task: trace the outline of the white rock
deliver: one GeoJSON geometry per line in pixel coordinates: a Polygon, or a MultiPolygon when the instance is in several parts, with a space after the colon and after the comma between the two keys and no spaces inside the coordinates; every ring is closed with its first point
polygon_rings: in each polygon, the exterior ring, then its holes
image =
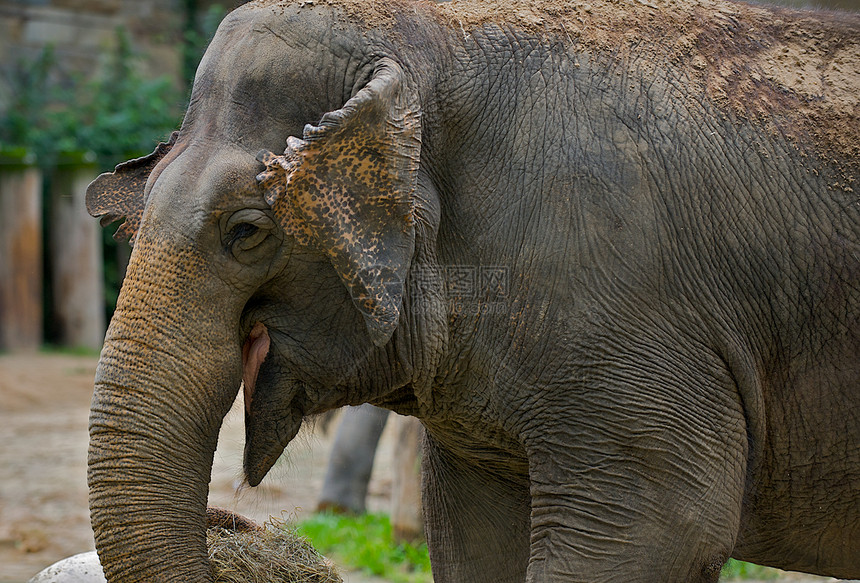
{"type": "Polygon", "coordinates": [[[105,578],[96,551],[82,553],[62,560],[52,565],[31,578],[27,583],[107,583],[105,578]]]}

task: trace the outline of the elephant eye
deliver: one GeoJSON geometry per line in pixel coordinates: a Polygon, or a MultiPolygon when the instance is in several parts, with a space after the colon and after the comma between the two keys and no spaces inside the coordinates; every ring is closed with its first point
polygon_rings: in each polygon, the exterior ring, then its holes
{"type": "Polygon", "coordinates": [[[249,223],[240,223],[231,229],[227,237],[228,241],[227,246],[234,254],[252,249],[262,243],[271,232],[261,229],[257,226],[249,223]]]}
{"type": "Polygon", "coordinates": [[[226,249],[236,255],[259,246],[274,231],[275,223],[266,213],[256,209],[245,209],[236,212],[226,220],[224,227],[224,233],[223,243],[226,249]]]}
{"type": "Polygon", "coordinates": [[[231,247],[238,241],[249,237],[259,231],[259,227],[249,223],[240,223],[232,228],[232,229],[228,235],[228,246],[231,247]]]}

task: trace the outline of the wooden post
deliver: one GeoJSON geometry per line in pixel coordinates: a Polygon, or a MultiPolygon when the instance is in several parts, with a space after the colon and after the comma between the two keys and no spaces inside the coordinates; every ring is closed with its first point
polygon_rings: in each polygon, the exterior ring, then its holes
{"type": "Polygon", "coordinates": [[[42,280],[41,203],[42,177],[40,170],[31,164],[24,153],[0,154],[0,350],[19,351],[34,351],[40,346],[42,339],[42,280]]]}
{"type": "Polygon", "coordinates": [[[411,417],[396,416],[394,420],[397,438],[394,453],[394,474],[392,488],[392,499],[391,522],[395,541],[414,542],[424,538],[421,499],[421,443],[424,430],[418,419],[411,417]]]}
{"type": "Polygon", "coordinates": [[[82,347],[97,350],[102,346],[105,330],[104,292],[102,250],[98,221],[94,220],[86,211],[85,196],[87,185],[98,175],[94,160],[82,155],[61,156],[51,184],[51,223],[50,228],[53,305],[53,322],[60,344],[71,347],[82,347]]]}

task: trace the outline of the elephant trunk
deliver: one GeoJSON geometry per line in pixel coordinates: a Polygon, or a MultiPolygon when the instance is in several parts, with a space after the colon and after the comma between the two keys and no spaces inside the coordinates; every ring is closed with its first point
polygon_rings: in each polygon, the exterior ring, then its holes
{"type": "Polygon", "coordinates": [[[97,547],[108,581],[212,581],[205,543],[207,495],[213,457],[220,425],[238,391],[242,375],[238,320],[231,330],[228,309],[215,300],[220,294],[194,286],[199,281],[174,249],[167,255],[156,246],[138,242],[99,363],[91,409],[88,472],[91,518],[97,547]],[[143,270],[144,264],[159,265],[158,269],[143,270]]]}

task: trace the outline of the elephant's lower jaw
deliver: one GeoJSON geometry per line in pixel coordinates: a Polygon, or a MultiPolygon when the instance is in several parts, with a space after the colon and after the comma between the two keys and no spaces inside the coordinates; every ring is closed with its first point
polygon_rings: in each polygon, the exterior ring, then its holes
{"type": "Polygon", "coordinates": [[[252,487],[257,486],[282,454],[287,444],[295,437],[301,425],[303,416],[299,396],[302,392],[299,385],[279,386],[280,375],[271,360],[267,361],[271,345],[268,329],[262,322],[256,322],[250,331],[242,349],[243,365],[243,377],[246,430],[246,441],[244,455],[244,468],[247,480],[252,487]]]}
{"type": "Polygon", "coordinates": [[[244,452],[244,471],[248,484],[253,487],[258,486],[282,454],[285,448],[298,432],[302,423],[303,415],[299,408],[291,408],[288,414],[270,423],[262,423],[251,414],[246,415],[246,440],[244,452]]]}

